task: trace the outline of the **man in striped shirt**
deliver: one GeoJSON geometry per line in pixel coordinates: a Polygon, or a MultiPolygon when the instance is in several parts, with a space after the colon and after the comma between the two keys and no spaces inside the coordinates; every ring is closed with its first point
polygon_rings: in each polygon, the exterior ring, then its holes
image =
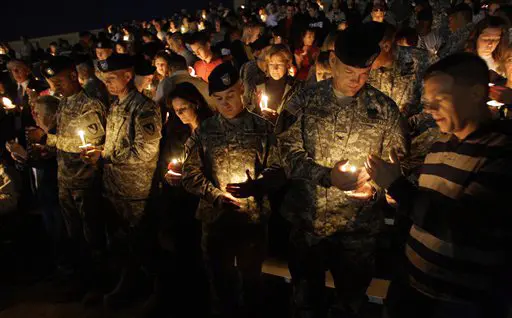
{"type": "Polygon", "coordinates": [[[406,215],[413,221],[406,247],[406,279],[396,281],[390,291],[388,306],[390,317],[506,317],[507,307],[506,289],[510,283],[512,228],[512,208],[509,203],[509,187],[512,182],[512,136],[509,122],[492,121],[486,104],[488,93],[489,72],[485,62],[475,55],[466,52],[447,57],[429,68],[424,79],[424,99],[425,111],[431,114],[444,135],[432,146],[421,170],[418,188],[412,186],[401,174],[398,158],[393,152],[390,156],[391,164],[373,156],[368,157],[366,168],[371,178],[399,203],[398,210],[406,215]]]}

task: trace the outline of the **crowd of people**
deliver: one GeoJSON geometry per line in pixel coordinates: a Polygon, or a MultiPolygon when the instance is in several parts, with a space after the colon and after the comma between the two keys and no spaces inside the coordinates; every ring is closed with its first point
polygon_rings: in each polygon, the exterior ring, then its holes
{"type": "Polygon", "coordinates": [[[64,40],[51,43],[46,51],[25,38],[18,53],[6,43],[0,43],[0,213],[4,216],[38,210],[52,250],[56,275],[68,284],[63,288],[68,296],[79,297],[85,306],[99,304],[114,309],[125,306],[138,296],[140,273],[154,284],[146,313],[165,318],[172,288],[183,275],[195,276],[189,296],[195,298],[194,289],[203,283],[209,291],[207,313],[213,317],[266,317],[262,303],[262,267],[268,252],[269,222],[280,216],[284,243],[291,280],[291,316],[296,317],[361,317],[366,289],[377,271],[377,250],[383,238],[385,214],[406,230],[400,237],[401,256],[395,264],[385,305],[386,317],[510,317],[512,210],[507,196],[512,177],[512,142],[510,121],[512,100],[512,6],[500,1],[396,0],[271,1],[250,1],[236,9],[210,3],[209,8],[192,13],[183,10],[167,18],[110,25],[100,33],[81,32],[75,46],[64,40]],[[325,271],[331,271],[336,291],[335,300],[326,301],[325,271]]]}

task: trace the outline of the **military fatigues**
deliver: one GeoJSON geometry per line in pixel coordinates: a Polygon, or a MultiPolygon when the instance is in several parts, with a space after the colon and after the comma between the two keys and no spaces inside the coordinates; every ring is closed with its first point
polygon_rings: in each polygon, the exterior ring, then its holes
{"type": "Polygon", "coordinates": [[[105,85],[96,77],[92,77],[87,81],[83,87],[88,96],[95,98],[101,101],[105,106],[108,110],[110,103],[110,95],[109,95],[105,85]]]}
{"type": "Polygon", "coordinates": [[[236,119],[225,119],[219,114],[204,121],[196,132],[191,136],[186,146],[187,156],[183,171],[183,184],[186,190],[201,198],[196,217],[203,222],[202,250],[210,274],[211,284],[221,310],[225,314],[233,314],[238,305],[239,292],[236,287],[238,275],[234,266],[235,259],[243,280],[243,292],[248,305],[254,307],[259,298],[259,278],[265,253],[266,239],[266,222],[270,210],[263,198],[253,198],[241,199],[242,205],[239,212],[219,207],[219,197],[229,183],[238,183],[246,181],[246,168],[254,178],[262,175],[263,170],[274,160],[270,157],[273,143],[272,124],[245,109],[236,119]]]}
{"type": "Polygon", "coordinates": [[[401,112],[407,117],[421,111],[420,98],[421,100],[421,93],[422,75],[428,66],[428,59],[427,52],[421,49],[406,47],[397,47],[395,53],[393,64],[390,68],[382,67],[371,71],[368,79],[368,83],[392,99],[398,106],[401,112]]]}
{"type": "Polygon", "coordinates": [[[80,241],[84,240],[94,248],[101,248],[103,244],[103,228],[99,202],[100,194],[99,188],[100,176],[97,170],[92,165],[84,163],[80,157],[80,147],[82,143],[77,131],[82,130],[85,134],[86,142],[94,146],[102,146],[105,139],[105,109],[101,102],[95,99],[88,97],[83,90],[72,96],[63,98],[60,103],[57,118],[57,129],[56,134],[47,134],[46,146],[55,147],[57,151],[59,198],[68,234],[73,240],[80,241]]]}
{"type": "Polygon", "coordinates": [[[348,201],[344,192],[330,185],[330,171],[338,161],[348,159],[351,164],[361,168],[370,152],[386,158],[392,147],[398,147],[402,152],[407,152],[406,129],[397,106],[391,99],[369,85],[365,85],[355,97],[336,98],[330,78],[300,92],[287,104],[278,122],[277,135],[278,146],[285,170],[291,181],[291,187],[285,198],[282,211],[287,219],[292,222],[290,270],[293,280],[294,305],[297,317],[309,317],[320,314],[324,310],[323,295],[326,268],[331,270],[342,305],[347,311],[353,300],[363,295],[373,272],[375,236],[379,231],[381,224],[381,214],[374,208],[375,198],[366,204],[356,205],[348,201]]]}
{"type": "Polygon", "coordinates": [[[244,86],[244,92],[243,101],[249,110],[254,111],[257,105],[253,104],[254,97],[254,93],[257,85],[264,83],[266,76],[264,72],[259,68],[256,60],[245,63],[241,68],[240,73],[240,77],[244,86]]]}
{"type": "Polygon", "coordinates": [[[113,103],[107,119],[106,139],[102,158],[104,195],[107,199],[110,207],[115,212],[114,219],[110,224],[110,231],[116,246],[115,251],[121,254],[123,262],[138,263],[141,259],[137,259],[144,250],[144,241],[143,220],[153,185],[154,175],[157,164],[159,151],[159,143],[161,136],[161,117],[159,108],[149,99],[134,89],[121,101],[117,100],[113,103]]]}

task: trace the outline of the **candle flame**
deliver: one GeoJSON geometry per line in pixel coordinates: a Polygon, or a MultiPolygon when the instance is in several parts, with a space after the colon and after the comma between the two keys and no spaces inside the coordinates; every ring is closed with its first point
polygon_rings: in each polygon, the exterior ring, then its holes
{"type": "Polygon", "coordinates": [[[193,67],[189,66],[188,68],[189,74],[193,77],[197,77],[195,70],[193,67]]]}
{"type": "Polygon", "coordinates": [[[495,100],[491,100],[487,102],[487,105],[491,107],[500,107],[504,105],[504,103],[499,102],[495,100]]]}
{"type": "Polygon", "coordinates": [[[2,100],[2,102],[4,106],[4,108],[8,109],[12,109],[16,107],[9,98],[5,97],[3,97],[2,100]]]}
{"type": "Polygon", "coordinates": [[[267,110],[268,108],[268,99],[269,99],[267,95],[263,94],[260,101],[260,109],[263,110],[267,110]]]}
{"type": "Polygon", "coordinates": [[[187,32],[186,28],[183,24],[181,27],[181,33],[183,33],[183,34],[187,32]]]}
{"type": "Polygon", "coordinates": [[[241,9],[245,9],[245,6],[243,5],[241,5],[241,9]]]}
{"type": "Polygon", "coordinates": [[[495,84],[493,83],[489,83],[488,86],[491,87],[495,86],[495,84]]]}
{"type": "Polygon", "coordinates": [[[126,41],[130,40],[129,39],[129,35],[125,35],[124,37],[123,35],[123,40],[126,41]]]}
{"type": "Polygon", "coordinates": [[[341,167],[341,171],[344,172],[348,172],[355,173],[357,171],[357,167],[352,165],[351,166],[348,162],[346,163],[342,166],[341,167]]]}
{"type": "Polygon", "coordinates": [[[79,136],[81,140],[83,148],[84,147],[86,146],[85,136],[85,132],[83,130],[79,130],[78,133],[79,136]]]}

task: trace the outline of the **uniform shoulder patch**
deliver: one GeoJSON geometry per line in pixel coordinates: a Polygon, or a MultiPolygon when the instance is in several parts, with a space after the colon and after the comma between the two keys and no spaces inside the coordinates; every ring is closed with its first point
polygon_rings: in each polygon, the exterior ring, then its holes
{"type": "Polygon", "coordinates": [[[156,116],[150,115],[152,116],[146,116],[139,119],[139,125],[143,134],[144,139],[147,141],[152,141],[160,138],[160,125],[158,124],[158,120],[157,116],[156,116]]]}

